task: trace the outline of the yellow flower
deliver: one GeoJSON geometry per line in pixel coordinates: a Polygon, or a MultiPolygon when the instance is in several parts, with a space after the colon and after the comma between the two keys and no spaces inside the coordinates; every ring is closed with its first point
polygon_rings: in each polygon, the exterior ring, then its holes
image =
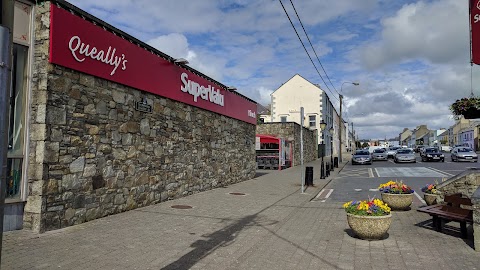
{"type": "Polygon", "coordinates": [[[348,201],[350,202],[345,202],[347,203],[343,204],[343,208],[346,208],[350,206],[352,202],[353,201],[348,201]]]}

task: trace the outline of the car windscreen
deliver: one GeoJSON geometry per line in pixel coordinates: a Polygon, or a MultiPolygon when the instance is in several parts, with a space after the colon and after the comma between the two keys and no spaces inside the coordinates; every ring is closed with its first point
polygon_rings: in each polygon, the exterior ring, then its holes
{"type": "Polygon", "coordinates": [[[376,149],[372,152],[377,153],[383,153],[386,151],[383,149],[376,149]]]}
{"type": "Polygon", "coordinates": [[[458,148],[458,152],[471,152],[474,151],[470,148],[458,148]]]}
{"type": "Polygon", "coordinates": [[[356,150],[355,155],[369,155],[370,154],[369,151],[357,151],[356,150]]]}
{"type": "Polygon", "coordinates": [[[402,150],[398,150],[397,153],[402,154],[410,154],[413,152],[411,150],[405,149],[400,149],[402,150]]]}
{"type": "Polygon", "coordinates": [[[428,153],[433,153],[437,152],[437,149],[433,148],[429,148],[425,149],[425,152],[428,153]]]}

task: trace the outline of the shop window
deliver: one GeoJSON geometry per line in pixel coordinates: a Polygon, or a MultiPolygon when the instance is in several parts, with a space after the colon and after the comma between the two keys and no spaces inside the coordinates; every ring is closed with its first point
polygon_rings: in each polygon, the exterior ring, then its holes
{"type": "Polygon", "coordinates": [[[26,108],[25,104],[28,66],[28,47],[17,44],[13,44],[13,73],[11,85],[11,90],[9,102],[9,120],[7,162],[6,198],[19,198],[21,189],[20,190],[22,175],[22,167],[24,155],[25,123],[25,118],[26,108]]]}

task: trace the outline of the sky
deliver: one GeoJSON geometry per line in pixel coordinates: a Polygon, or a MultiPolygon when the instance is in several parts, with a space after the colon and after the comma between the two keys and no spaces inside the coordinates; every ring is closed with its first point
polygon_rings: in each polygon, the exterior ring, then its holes
{"type": "Polygon", "coordinates": [[[359,139],[380,139],[397,137],[404,128],[412,129],[424,123],[430,129],[448,128],[455,123],[448,106],[457,99],[480,94],[480,65],[470,66],[470,48],[468,0],[361,0],[203,0],[199,1],[183,0],[69,0],[76,6],[175,58],[187,58],[190,66],[225,85],[236,86],[238,92],[264,105],[270,104],[270,94],[297,73],[320,87],[329,95],[338,111],[340,92],[344,97],[343,114],[346,121],[353,124],[359,139]],[[300,40],[285,12],[282,3],[296,30],[300,40]],[[349,82],[359,82],[357,87],[349,82]]]}

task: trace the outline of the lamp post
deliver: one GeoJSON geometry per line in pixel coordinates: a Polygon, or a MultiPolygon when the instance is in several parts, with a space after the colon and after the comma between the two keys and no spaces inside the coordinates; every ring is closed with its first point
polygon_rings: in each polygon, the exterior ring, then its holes
{"type": "MultiPolygon", "coordinates": [[[[339,147],[339,162],[342,162],[342,138],[341,138],[343,122],[342,115],[342,105],[343,95],[341,94],[339,94],[340,103],[339,107],[340,111],[339,124],[339,147]]],[[[341,91],[339,92],[343,93],[343,85],[346,83],[352,84],[353,85],[357,86],[360,84],[357,82],[348,82],[347,80],[347,82],[343,82],[341,86],[341,91]]]]}
{"type": "Polygon", "coordinates": [[[324,165],[325,147],[325,132],[324,132],[327,125],[324,121],[323,118],[322,121],[320,123],[320,127],[322,134],[322,143],[323,147],[322,152],[321,169],[321,174],[320,178],[323,179],[325,179],[325,169],[324,165]]]}
{"type": "Polygon", "coordinates": [[[333,134],[334,130],[333,125],[329,130],[330,134],[331,150],[331,162],[330,167],[329,165],[331,171],[335,170],[334,169],[334,165],[333,152],[333,134]]]}

